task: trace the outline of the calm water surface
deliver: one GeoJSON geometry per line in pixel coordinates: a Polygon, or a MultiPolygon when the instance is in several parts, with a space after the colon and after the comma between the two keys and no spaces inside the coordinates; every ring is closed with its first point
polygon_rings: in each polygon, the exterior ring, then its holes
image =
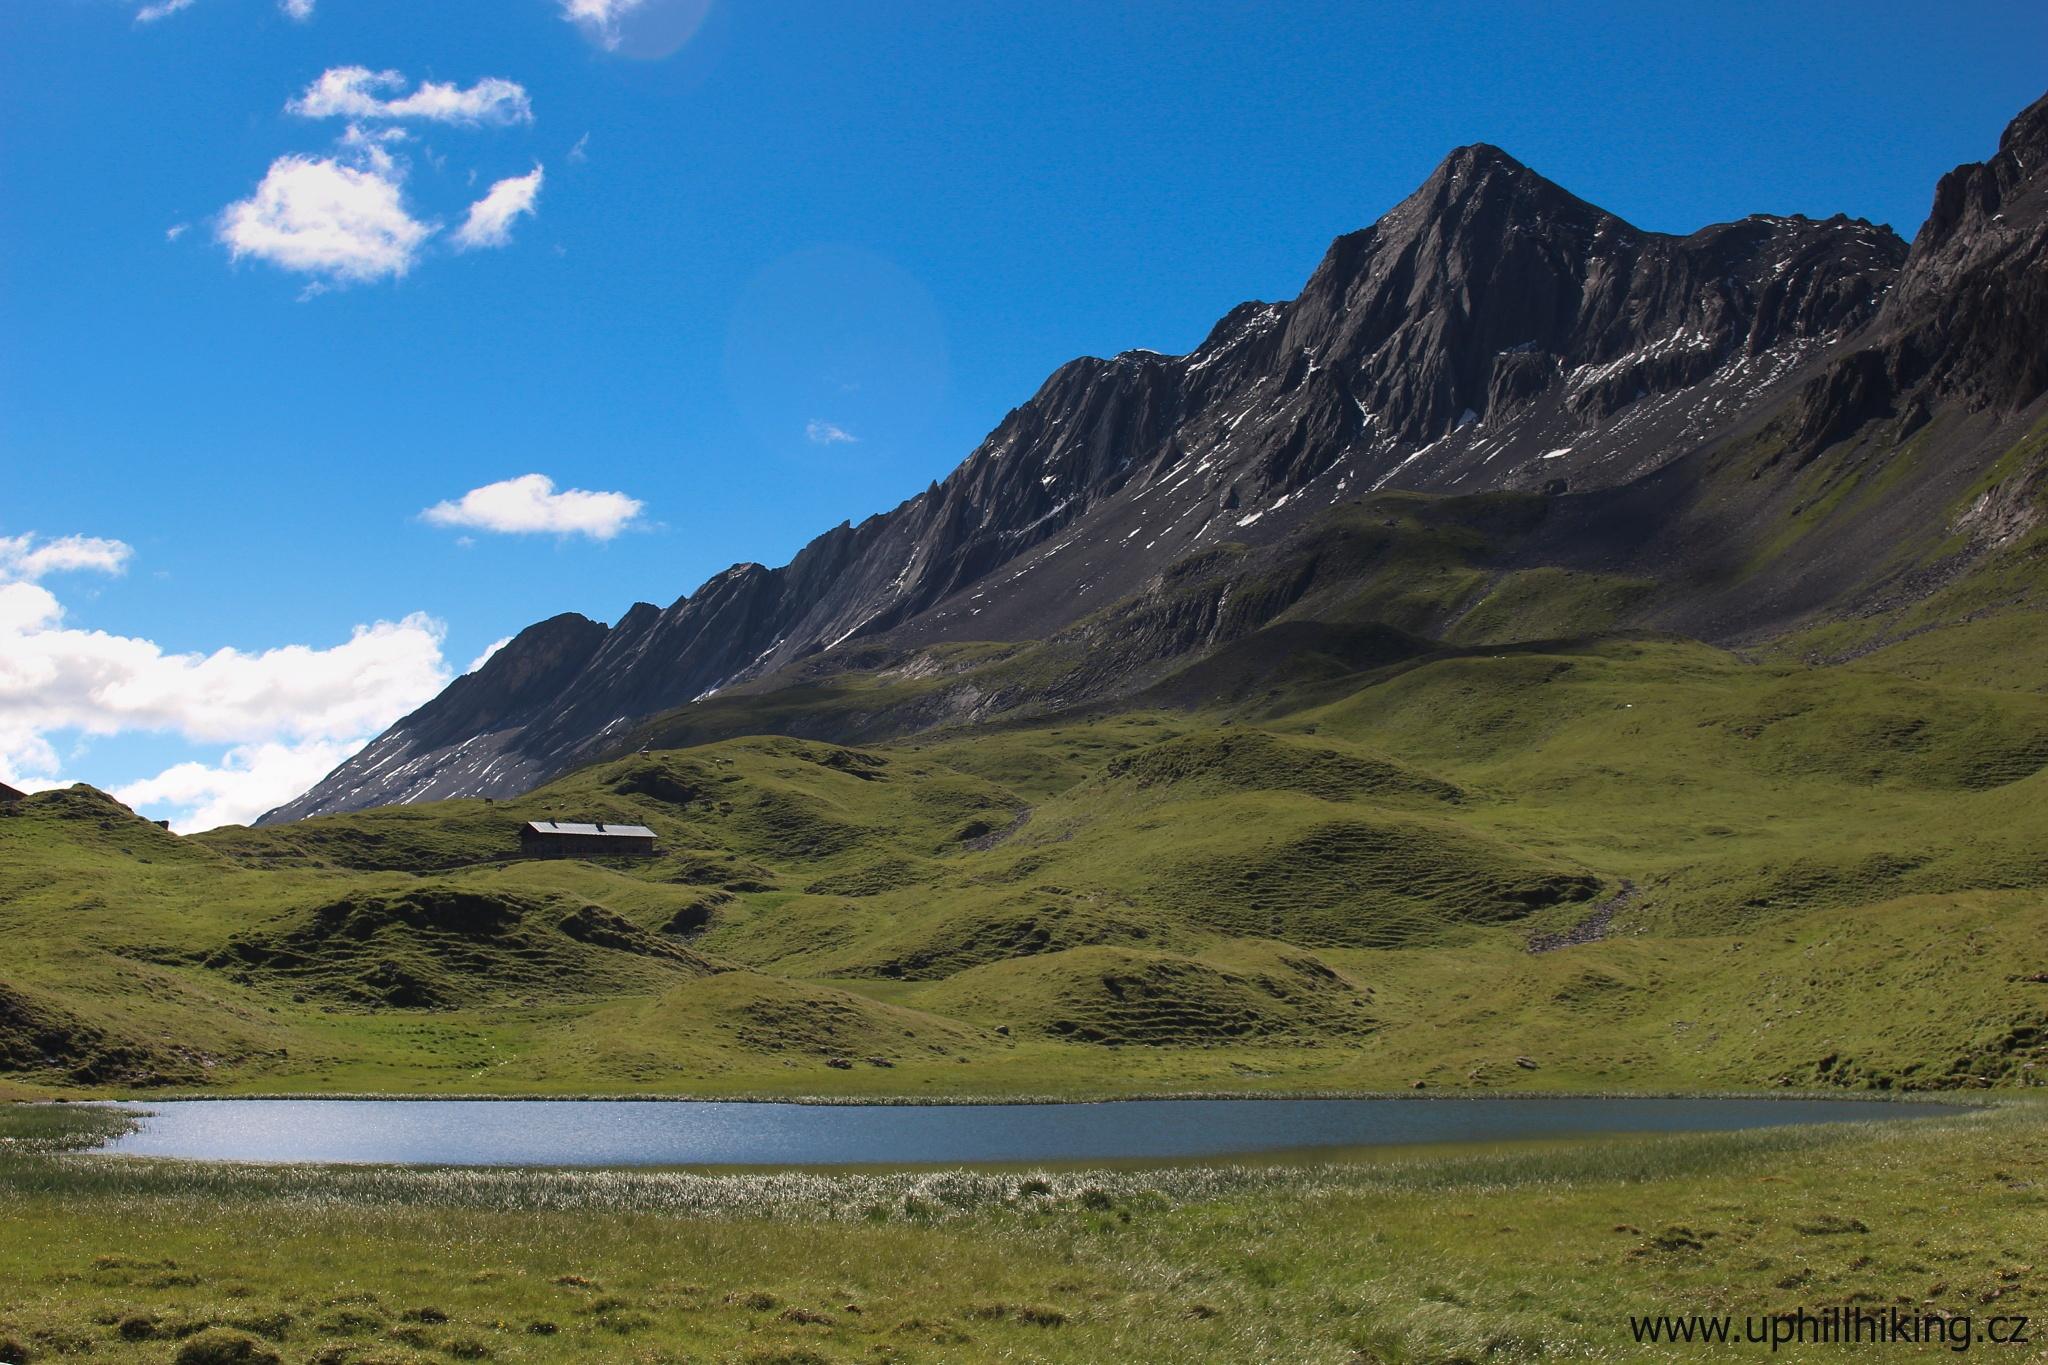
{"type": "Polygon", "coordinates": [[[1958,1113],[1956,1106],[1824,1100],[1515,1097],[1131,1101],[1073,1104],[891,1106],[659,1101],[540,1101],[204,1100],[127,1106],[150,1111],[140,1128],[101,1149],[124,1154],[235,1161],[511,1166],[786,1166],[1176,1160],[1352,1148],[1680,1131],[1711,1131],[1958,1113]]]}

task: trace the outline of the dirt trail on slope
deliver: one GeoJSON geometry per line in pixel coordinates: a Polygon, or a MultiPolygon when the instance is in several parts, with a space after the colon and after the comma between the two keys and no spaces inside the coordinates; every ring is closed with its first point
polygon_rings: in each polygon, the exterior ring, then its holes
{"type": "Polygon", "coordinates": [[[1577,945],[1595,942],[1605,938],[1615,913],[1634,904],[1640,897],[1640,889],[1631,881],[1623,879],[1616,894],[1599,904],[1578,924],[1564,931],[1531,935],[1526,948],[1531,954],[1539,954],[1577,945]]]}

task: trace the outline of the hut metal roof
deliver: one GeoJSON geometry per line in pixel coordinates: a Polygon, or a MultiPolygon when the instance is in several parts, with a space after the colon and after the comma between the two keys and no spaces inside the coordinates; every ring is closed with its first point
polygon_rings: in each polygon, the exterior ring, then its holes
{"type": "Polygon", "coordinates": [[[655,838],[654,831],[644,826],[630,825],[581,823],[553,821],[529,821],[525,827],[541,834],[594,837],[655,838]]]}

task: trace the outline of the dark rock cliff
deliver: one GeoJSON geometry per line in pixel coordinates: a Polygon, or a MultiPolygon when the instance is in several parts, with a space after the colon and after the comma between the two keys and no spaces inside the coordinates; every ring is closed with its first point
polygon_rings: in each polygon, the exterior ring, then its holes
{"type": "Polygon", "coordinates": [[[1941,178],[1928,216],[1865,344],[1842,356],[1800,393],[1796,443],[1808,455],[1875,419],[1896,419],[1904,435],[1924,421],[1935,403],[1958,399],[1973,407],[2019,408],[2048,392],[2048,173],[2048,95],[2014,118],[1989,161],[1962,165],[1941,178]]]}

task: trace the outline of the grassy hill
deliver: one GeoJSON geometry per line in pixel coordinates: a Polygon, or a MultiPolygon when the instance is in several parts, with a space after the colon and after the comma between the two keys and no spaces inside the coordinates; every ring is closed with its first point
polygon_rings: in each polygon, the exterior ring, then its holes
{"type": "MultiPolygon", "coordinates": [[[[1406,496],[1396,529],[1376,528],[1373,555],[1410,536],[1443,573],[1421,572],[1411,545],[1396,577],[1315,598],[1122,708],[1082,706],[863,746],[745,735],[626,755],[509,801],[455,800],[178,839],[87,788],[39,795],[0,811],[0,1075],[39,1089],[928,1094],[1495,1085],[1578,1087],[1821,1085],[1923,1088],[2027,1083],[2048,1056],[2048,714],[2036,533],[1921,603],[1735,653],[1677,637],[1615,630],[1550,639],[1505,636],[1603,621],[1635,593],[1625,583],[1560,573],[1479,575],[1433,503],[1406,496]],[[646,823],[661,849],[653,860],[522,861],[515,831],[534,817],[646,823]]],[[[1041,668],[1055,643],[963,651],[975,669],[1041,668]]],[[[835,706],[871,685],[839,678],[835,706]]],[[[1329,534],[1366,534],[1348,511],[1329,534]]]]}

